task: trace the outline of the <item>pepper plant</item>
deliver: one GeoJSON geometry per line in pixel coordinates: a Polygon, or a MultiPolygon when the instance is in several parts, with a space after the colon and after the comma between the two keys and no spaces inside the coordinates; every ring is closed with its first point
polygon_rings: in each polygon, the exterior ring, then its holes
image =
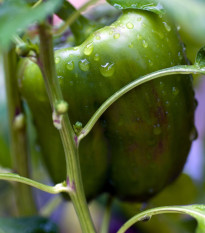
{"type": "MultiPolygon", "coordinates": [[[[4,169],[0,176],[1,180],[18,182],[15,191],[19,216],[35,216],[37,211],[30,186],[52,194],[63,193],[63,198],[72,203],[76,212],[82,232],[97,232],[88,207],[90,201],[106,193],[108,200],[101,232],[109,232],[109,218],[113,200],[116,199],[120,202],[137,203],[148,201],[177,179],[185,164],[192,141],[196,138],[197,134],[194,124],[194,112],[197,105],[194,95],[192,74],[205,74],[204,47],[200,49],[196,56],[195,63],[191,65],[185,54],[185,48],[176,26],[177,22],[188,31],[186,13],[179,19],[175,15],[177,2],[173,5],[166,1],[149,0],[137,1],[107,0],[109,4],[117,9],[112,8],[112,14],[107,18],[93,16],[89,20],[80,13],[97,1],[90,1],[77,11],[68,1],[26,1],[2,0],[0,12],[1,48],[3,55],[9,122],[9,130],[11,154],[11,171],[4,169]],[[30,136],[26,126],[31,117],[33,120],[42,153],[42,160],[54,185],[52,186],[32,180],[29,167],[28,140],[30,136]],[[64,22],[58,28],[52,23],[55,14],[64,22]]],[[[142,211],[124,223],[117,232],[126,232],[135,222],[148,220],[154,215],[166,213],[180,213],[190,215],[198,221],[197,232],[203,232],[205,228],[204,224],[205,214],[203,205],[157,207],[142,211]]],[[[42,232],[57,232],[55,228],[49,220],[39,217],[1,219],[0,228],[3,232],[17,232],[28,227],[28,232],[38,232],[40,223],[42,232]],[[49,225],[51,231],[46,231],[49,225]]],[[[203,2],[196,3],[190,0],[190,5],[198,10],[198,29],[195,28],[198,38],[198,43],[202,43],[204,37],[201,8],[205,8],[203,2]]]]}

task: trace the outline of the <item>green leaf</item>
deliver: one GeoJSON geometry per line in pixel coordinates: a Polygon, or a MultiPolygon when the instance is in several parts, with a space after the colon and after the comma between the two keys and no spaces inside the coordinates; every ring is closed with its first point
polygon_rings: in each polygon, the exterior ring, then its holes
{"type": "Polygon", "coordinates": [[[49,220],[45,218],[36,216],[36,217],[15,218],[0,218],[0,233],[57,233],[57,227],[54,223],[49,220]]]}
{"type": "Polygon", "coordinates": [[[201,48],[197,54],[195,62],[196,65],[201,68],[205,68],[205,46],[201,48]]]}
{"type": "Polygon", "coordinates": [[[62,1],[63,0],[49,0],[40,4],[40,5],[34,8],[30,7],[26,2],[25,0],[5,0],[0,6],[0,48],[4,48],[4,49],[8,47],[13,35],[22,33],[24,30],[28,28],[31,24],[42,21],[47,16],[51,14],[61,5],[62,1]]]}
{"type": "Polygon", "coordinates": [[[155,13],[160,14],[164,13],[164,9],[160,2],[156,0],[140,0],[142,1],[136,0],[129,0],[123,1],[125,0],[108,0],[106,1],[115,7],[115,8],[120,9],[130,9],[128,8],[144,10],[150,11],[155,13]]]}
{"type": "Polygon", "coordinates": [[[193,38],[193,40],[198,42],[204,44],[205,32],[205,13],[204,15],[205,9],[205,1],[201,0],[160,0],[160,2],[164,5],[165,9],[174,19],[181,27],[184,30],[193,38]]]}
{"type": "Polygon", "coordinates": [[[119,229],[117,233],[123,233],[127,231],[131,226],[140,221],[149,220],[152,216],[161,214],[172,213],[176,213],[185,214],[189,215],[197,220],[198,225],[197,228],[196,233],[204,233],[205,231],[205,205],[190,205],[188,206],[174,206],[160,207],[147,210],[140,213],[136,215],[130,219],[119,229]]]}

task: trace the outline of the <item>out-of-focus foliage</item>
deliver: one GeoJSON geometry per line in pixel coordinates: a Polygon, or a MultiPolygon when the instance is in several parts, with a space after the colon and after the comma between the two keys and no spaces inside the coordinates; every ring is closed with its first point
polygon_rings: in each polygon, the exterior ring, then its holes
{"type": "Polygon", "coordinates": [[[55,224],[49,220],[45,218],[39,217],[28,217],[26,218],[0,218],[0,233],[57,233],[57,228],[55,224]]]}
{"type": "Polygon", "coordinates": [[[49,0],[45,2],[34,8],[30,7],[25,0],[7,0],[0,4],[0,48],[4,49],[7,48],[12,38],[15,34],[19,34],[21,33],[33,23],[37,21],[39,22],[44,19],[48,15],[53,13],[60,5],[62,1],[62,0],[55,1],[49,0]]]}
{"type": "Polygon", "coordinates": [[[183,29],[184,30],[189,33],[190,37],[191,35],[193,39],[194,40],[200,43],[204,43],[205,35],[205,13],[204,15],[205,9],[205,1],[203,0],[170,0],[160,0],[160,1],[165,7],[167,12],[180,24],[183,29]]]}

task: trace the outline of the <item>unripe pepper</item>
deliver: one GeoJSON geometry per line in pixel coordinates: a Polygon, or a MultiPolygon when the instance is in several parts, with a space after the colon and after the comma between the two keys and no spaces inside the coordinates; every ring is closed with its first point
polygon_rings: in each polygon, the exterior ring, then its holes
{"type": "MultiPolygon", "coordinates": [[[[80,158],[84,185],[88,198],[93,197],[102,192],[107,191],[122,199],[140,201],[146,200],[172,182],[180,173],[186,160],[191,143],[195,135],[194,116],[195,102],[191,76],[176,75],[151,81],[131,91],[116,102],[104,113],[100,122],[95,127],[87,138],[80,146],[80,158]]],[[[171,22],[168,22],[166,18],[147,11],[129,9],[124,11],[116,22],[91,34],[85,42],[78,47],[59,50],[55,52],[55,57],[58,79],[65,99],[69,104],[69,114],[72,124],[79,121],[85,124],[101,104],[109,97],[125,85],[141,76],[160,69],[185,63],[183,49],[174,26],[171,22]]],[[[51,112],[42,77],[38,67],[33,62],[27,62],[24,74],[20,79],[20,88],[22,95],[26,100],[33,114],[46,164],[54,181],[59,182],[65,179],[65,164],[62,146],[58,133],[54,130],[51,120],[51,112]]]]}

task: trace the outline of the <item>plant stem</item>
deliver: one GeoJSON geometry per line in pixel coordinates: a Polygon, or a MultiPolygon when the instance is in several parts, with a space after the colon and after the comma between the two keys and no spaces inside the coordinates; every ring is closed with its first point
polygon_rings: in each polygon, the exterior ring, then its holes
{"type": "MultiPolygon", "coordinates": [[[[28,157],[26,129],[23,109],[17,86],[16,69],[17,63],[15,51],[14,49],[10,49],[9,51],[4,53],[4,61],[5,79],[6,87],[7,101],[9,120],[9,128],[11,147],[12,165],[14,170],[22,176],[29,177],[28,157]]],[[[31,188],[23,184],[17,184],[16,189],[16,197],[18,209],[20,215],[32,215],[36,213],[36,209],[32,195],[32,192],[31,188]]]]}
{"type": "MultiPolygon", "coordinates": [[[[25,177],[23,177],[17,174],[11,173],[0,173],[0,180],[13,181],[23,184],[25,184],[39,189],[46,192],[53,194],[57,194],[61,192],[66,192],[68,193],[73,191],[68,187],[63,184],[65,183],[61,183],[54,186],[51,186],[45,185],[41,183],[35,181],[31,179],[29,179],[25,177]]],[[[21,197],[24,197],[25,193],[24,195],[21,197]]],[[[28,187],[27,185],[26,187],[28,187]]]]}
{"type": "MultiPolygon", "coordinates": [[[[86,200],[82,182],[80,166],[78,152],[78,143],[70,122],[67,114],[62,114],[60,118],[59,130],[65,152],[67,172],[67,185],[73,189],[73,192],[69,193],[73,204],[81,225],[82,231],[85,233],[95,233],[94,225],[92,221],[86,200]]],[[[63,101],[61,90],[57,79],[54,60],[53,45],[52,34],[50,29],[50,25],[46,22],[39,25],[40,45],[40,59],[38,59],[39,66],[42,72],[50,102],[54,113],[56,112],[55,109],[56,104],[63,101]]]]}
{"type": "Polygon", "coordinates": [[[101,106],[94,114],[85,126],[81,132],[81,133],[78,138],[79,141],[83,138],[91,131],[95,124],[106,110],[117,100],[125,94],[133,89],[138,86],[142,84],[152,80],[160,77],[164,77],[169,75],[180,74],[192,74],[190,73],[199,74],[205,74],[205,69],[201,69],[198,67],[194,65],[190,66],[186,65],[182,65],[180,66],[176,66],[169,68],[164,69],[154,72],[138,78],[132,82],[125,86],[115,93],[102,104],[101,106]]]}

